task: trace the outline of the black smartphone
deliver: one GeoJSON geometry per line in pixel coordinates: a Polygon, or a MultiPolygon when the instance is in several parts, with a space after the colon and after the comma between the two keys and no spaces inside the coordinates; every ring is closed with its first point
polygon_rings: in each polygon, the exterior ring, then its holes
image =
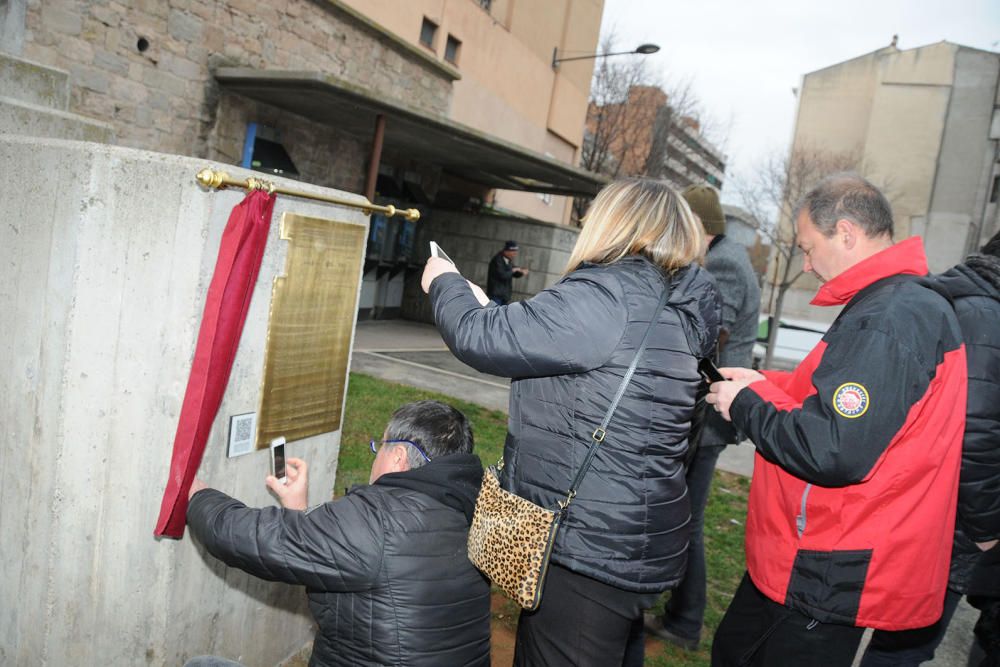
{"type": "Polygon", "coordinates": [[[708,383],[726,381],[726,379],[720,372],[713,362],[708,358],[702,358],[699,363],[699,371],[708,383]]]}

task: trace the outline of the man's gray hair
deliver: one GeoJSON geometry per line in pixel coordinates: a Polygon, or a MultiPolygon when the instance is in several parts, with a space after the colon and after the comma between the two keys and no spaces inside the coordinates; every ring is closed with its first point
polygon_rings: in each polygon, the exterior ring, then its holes
{"type": "Polygon", "coordinates": [[[805,195],[795,210],[793,221],[798,219],[803,210],[807,211],[812,222],[822,234],[828,237],[834,234],[837,221],[841,219],[847,219],[859,226],[869,238],[888,235],[891,240],[893,233],[893,220],[891,206],[885,196],[871,183],[856,173],[846,172],[831,175],[825,178],[805,195]]]}
{"type": "MultiPolygon", "coordinates": [[[[471,453],[475,444],[470,423],[462,412],[442,402],[430,400],[425,400],[405,404],[394,412],[386,428],[385,434],[386,440],[409,440],[418,444],[432,460],[440,456],[458,453],[471,453]]],[[[427,463],[418,450],[410,445],[404,445],[407,451],[408,461],[411,469],[419,468],[427,463]]]]}

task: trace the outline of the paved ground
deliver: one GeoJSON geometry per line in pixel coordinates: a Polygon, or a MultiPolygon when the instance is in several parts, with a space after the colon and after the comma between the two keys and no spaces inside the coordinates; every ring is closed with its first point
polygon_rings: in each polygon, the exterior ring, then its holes
{"type": "MultiPolygon", "coordinates": [[[[435,391],[495,409],[507,411],[509,384],[505,379],[481,373],[465,365],[452,356],[433,326],[401,320],[362,321],[357,326],[351,370],[399,383],[435,391]]],[[[972,631],[978,612],[963,600],[933,661],[925,664],[935,667],[966,667],[973,636],[972,631]]],[[[753,444],[746,442],[725,449],[718,462],[719,469],[748,476],[752,474],[754,454],[753,444]]]]}

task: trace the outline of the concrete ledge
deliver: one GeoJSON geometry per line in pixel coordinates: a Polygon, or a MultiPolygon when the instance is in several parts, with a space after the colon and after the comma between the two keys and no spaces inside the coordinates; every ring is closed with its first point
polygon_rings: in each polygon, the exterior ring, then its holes
{"type": "Polygon", "coordinates": [[[68,107],[69,99],[69,76],[68,72],[23,59],[0,53],[0,90],[4,96],[23,102],[65,111],[68,107]]]}
{"type": "Polygon", "coordinates": [[[86,141],[105,144],[114,141],[114,133],[112,125],[68,112],[34,104],[7,97],[0,97],[0,133],[38,137],[86,141]]]}

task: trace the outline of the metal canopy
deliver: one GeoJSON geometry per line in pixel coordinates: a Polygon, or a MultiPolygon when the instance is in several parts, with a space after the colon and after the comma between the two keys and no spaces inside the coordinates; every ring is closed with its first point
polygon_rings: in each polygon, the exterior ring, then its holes
{"type": "Polygon", "coordinates": [[[219,68],[214,76],[226,90],[296,113],[356,137],[371,138],[376,116],[383,113],[386,118],[384,148],[406,158],[440,167],[447,173],[492,188],[576,196],[592,196],[607,182],[604,177],[566,164],[438,115],[414,109],[398,102],[375,97],[368,90],[320,72],[258,70],[250,68],[219,68]]]}

